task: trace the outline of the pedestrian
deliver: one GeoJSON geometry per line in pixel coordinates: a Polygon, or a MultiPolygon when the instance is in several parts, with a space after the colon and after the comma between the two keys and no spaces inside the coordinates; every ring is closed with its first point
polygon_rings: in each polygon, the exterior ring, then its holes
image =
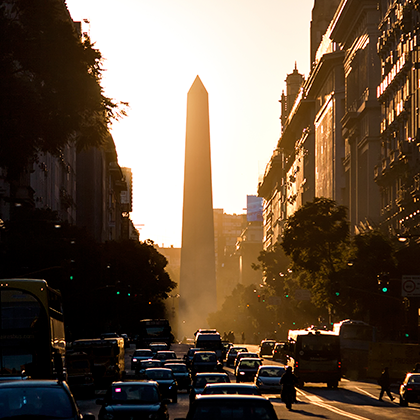
{"type": "Polygon", "coordinates": [[[379,397],[379,401],[383,401],[382,398],[385,392],[386,393],[392,402],[394,400],[394,398],[391,394],[390,389],[390,380],[388,367],[385,367],[379,379],[378,378],[378,382],[381,387],[380,395],[379,397]]]}
{"type": "Polygon", "coordinates": [[[243,331],[241,335],[242,343],[243,344],[245,344],[245,334],[243,331]]]}

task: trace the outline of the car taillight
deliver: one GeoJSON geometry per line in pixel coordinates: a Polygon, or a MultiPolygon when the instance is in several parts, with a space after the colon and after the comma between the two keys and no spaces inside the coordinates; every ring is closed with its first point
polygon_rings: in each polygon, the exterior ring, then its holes
{"type": "Polygon", "coordinates": [[[341,369],[341,363],[339,360],[338,364],[338,368],[341,369]]]}
{"type": "Polygon", "coordinates": [[[299,364],[299,363],[297,360],[295,363],[295,369],[297,369],[299,364]]]}
{"type": "Polygon", "coordinates": [[[410,387],[408,387],[407,386],[406,391],[411,391],[414,389],[410,387]]]}

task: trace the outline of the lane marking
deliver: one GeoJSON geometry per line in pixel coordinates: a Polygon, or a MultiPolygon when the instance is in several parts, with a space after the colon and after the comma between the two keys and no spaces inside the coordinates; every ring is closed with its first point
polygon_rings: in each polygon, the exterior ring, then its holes
{"type": "Polygon", "coordinates": [[[356,389],[363,393],[364,393],[369,396],[372,397],[372,398],[377,400],[379,397],[374,395],[363,389],[358,387],[356,387],[356,389]]]}
{"type": "Polygon", "coordinates": [[[354,414],[348,412],[323,402],[323,400],[316,396],[313,396],[309,395],[298,389],[298,393],[305,397],[313,404],[321,408],[323,408],[330,411],[343,416],[346,417],[350,418],[354,420],[372,420],[365,417],[354,414]]]}

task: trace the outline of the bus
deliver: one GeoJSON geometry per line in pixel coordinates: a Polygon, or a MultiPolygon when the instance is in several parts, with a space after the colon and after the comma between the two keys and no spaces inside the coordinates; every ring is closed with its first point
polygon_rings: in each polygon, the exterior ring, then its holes
{"type": "Polygon", "coordinates": [[[372,344],[375,340],[375,328],[372,326],[362,321],[347,319],[334,324],[333,327],[333,331],[340,337],[340,345],[343,375],[352,379],[357,379],[366,378],[368,370],[369,350],[372,344]]]}
{"type": "Polygon", "coordinates": [[[170,325],[168,319],[144,319],[140,321],[139,331],[136,343],[136,348],[148,348],[151,343],[166,343],[169,349],[174,337],[172,334],[170,325]]]}
{"type": "Polygon", "coordinates": [[[195,340],[194,344],[195,348],[199,348],[202,350],[212,351],[216,352],[216,355],[219,360],[222,360],[223,354],[223,350],[222,341],[220,335],[217,331],[203,332],[199,331],[195,336],[195,340]]]}
{"type": "Polygon", "coordinates": [[[289,330],[288,337],[288,342],[286,346],[287,356],[287,364],[293,368],[296,376],[298,377],[300,386],[304,386],[304,382],[327,383],[328,387],[337,387],[341,377],[341,361],[339,336],[332,331],[322,330],[311,327],[311,328],[299,330],[289,330]]]}
{"type": "Polygon", "coordinates": [[[45,280],[35,279],[0,279],[0,380],[25,378],[40,379],[66,379],[65,361],[66,347],[62,302],[62,297],[60,292],[49,287],[45,280]]]}
{"type": "Polygon", "coordinates": [[[124,339],[121,337],[117,337],[113,338],[104,338],[80,339],[73,341],[71,348],[75,352],[85,353],[90,361],[91,369],[95,383],[108,383],[123,379],[125,370],[125,352],[124,339]]]}

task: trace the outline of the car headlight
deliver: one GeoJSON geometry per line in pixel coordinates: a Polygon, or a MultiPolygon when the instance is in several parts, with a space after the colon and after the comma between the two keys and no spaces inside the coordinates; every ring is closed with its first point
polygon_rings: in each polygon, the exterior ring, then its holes
{"type": "Polygon", "coordinates": [[[241,375],[245,375],[245,372],[241,371],[238,373],[241,375]]]}
{"type": "Polygon", "coordinates": [[[138,359],[134,358],[132,360],[133,363],[137,362],[137,360],[138,359]]]}

